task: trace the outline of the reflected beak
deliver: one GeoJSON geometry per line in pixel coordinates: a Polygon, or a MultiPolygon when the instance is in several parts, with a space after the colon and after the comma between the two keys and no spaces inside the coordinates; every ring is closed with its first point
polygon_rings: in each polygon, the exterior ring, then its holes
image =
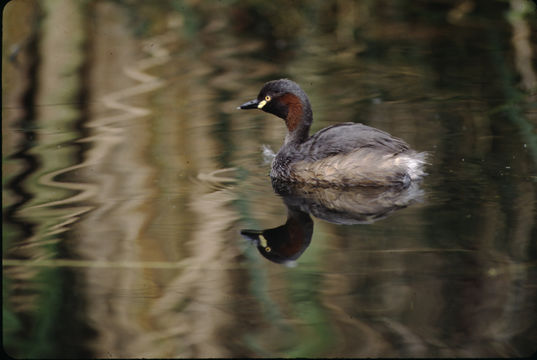
{"type": "Polygon", "coordinates": [[[252,242],[256,245],[259,245],[260,241],[260,236],[262,236],[262,230],[252,230],[245,229],[241,230],[241,235],[248,240],[252,242]]]}
{"type": "Polygon", "coordinates": [[[260,103],[259,100],[255,99],[250,101],[249,101],[243,104],[236,109],[257,109],[260,103]]]}

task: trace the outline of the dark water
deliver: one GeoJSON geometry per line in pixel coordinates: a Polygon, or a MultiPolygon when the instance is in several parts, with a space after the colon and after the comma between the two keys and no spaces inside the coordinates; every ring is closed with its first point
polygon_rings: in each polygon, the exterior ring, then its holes
{"type": "Polygon", "coordinates": [[[536,9],[533,1],[324,1],[301,2],[89,1],[12,1],[4,10],[2,126],[3,234],[3,347],[12,356],[37,358],[110,357],[504,357],[533,355],[537,348],[537,200],[536,9]],[[404,193],[366,191],[346,193],[284,188],[285,197],[274,193],[262,145],[278,150],[285,133],[283,122],[265,113],[238,111],[236,106],[256,96],[264,81],[288,76],[302,85],[314,107],[314,131],[337,122],[355,121],[379,128],[405,140],[415,149],[431,153],[425,181],[404,193]],[[265,233],[272,255],[285,250],[287,266],[268,260],[242,235],[259,236],[257,230],[278,228],[276,241],[265,233]]]}

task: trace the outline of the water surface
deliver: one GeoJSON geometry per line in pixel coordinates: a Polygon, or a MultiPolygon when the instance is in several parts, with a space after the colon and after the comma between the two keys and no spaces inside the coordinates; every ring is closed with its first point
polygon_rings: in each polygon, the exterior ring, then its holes
{"type": "Polygon", "coordinates": [[[537,348],[537,203],[536,66],[525,49],[536,49],[534,1],[447,1],[309,2],[290,6],[287,2],[183,2],[53,1],[12,1],[4,10],[2,126],[3,194],[3,345],[12,356],[37,358],[110,357],[507,357],[532,355],[537,348]],[[278,195],[272,186],[262,146],[279,149],[286,131],[282,121],[266,113],[235,110],[238,105],[256,96],[263,83],[283,76],[297,81],[309,95],[314,114],[313,131],[343,121],[363,122],[404,139],[416,150],[429,152],[428,176],[410,193],[338,193],[278,195]],[[276,228],[287,223],[286,234],[302,233],[288,266],[268,260],[240,231],[276,228]],[[344,198],[345,213],[333,203],[344,198]]]}

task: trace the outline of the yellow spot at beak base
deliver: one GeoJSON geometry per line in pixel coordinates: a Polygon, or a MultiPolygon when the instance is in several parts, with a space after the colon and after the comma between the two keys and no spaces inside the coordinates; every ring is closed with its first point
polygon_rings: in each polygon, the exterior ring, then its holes
{"type": "Polygon", "coordinates": [[[268,245],[268,243],[266,239],[263,235],[260,234],[259,237],[259,241],[260,245],[264,248],[268,245]]]}
{"type": "Polygon", "coordinates": [[[257,106],[258,109],[261,109],[266,105],[267,101],[265,100],[263,100],[259,102],[257,106]]]}

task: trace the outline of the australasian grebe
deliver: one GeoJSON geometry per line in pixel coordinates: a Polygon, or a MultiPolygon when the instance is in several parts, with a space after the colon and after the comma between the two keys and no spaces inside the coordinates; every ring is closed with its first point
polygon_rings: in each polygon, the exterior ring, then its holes
{"type": "Polygon", "coordinates": [[[309,137],[309,130],[313,119],[310,103],[306,94],[295,82],[287,79],[281,79],[265,83],[257,98],[241,105],[239,109],[260,109],[284,119],[288,130],[284,143],[273,160],[270,176],[274,179],[296,183],[301,183],[324,187],[379,186],[407,186],[412,181],[418,180],[425,174],[423,168],[425,163],[426,153],[419,153],[409,148],[407,143],[383,131],[362,124],[349,122],[336,124],[325,128],[309,137]]]}

